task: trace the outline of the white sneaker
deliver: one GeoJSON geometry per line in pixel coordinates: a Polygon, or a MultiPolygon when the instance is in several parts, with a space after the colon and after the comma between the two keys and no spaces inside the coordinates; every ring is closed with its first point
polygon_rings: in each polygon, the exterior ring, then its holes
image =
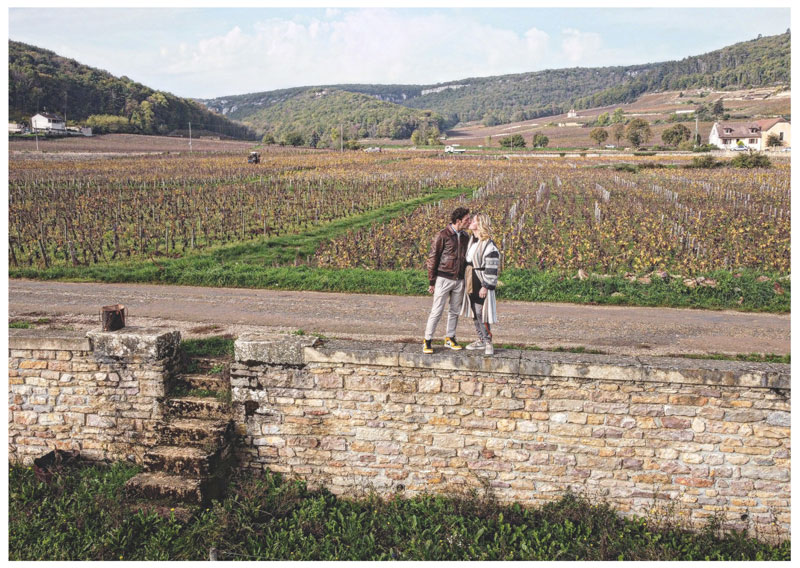
{"type": "Polygon", "coordinates": [[[466,346],[467,351],[468,350],[481,350],[485,348],[485,345],[483,341],[479,340],[476,341],[466,346]]]}
{"type": "Polygon", "coordinates": [[[491,356],[494,354],[494,350],[493,345],[490,341],[485,344],[485,349],[484,354],[487,356],[491,356]]]}

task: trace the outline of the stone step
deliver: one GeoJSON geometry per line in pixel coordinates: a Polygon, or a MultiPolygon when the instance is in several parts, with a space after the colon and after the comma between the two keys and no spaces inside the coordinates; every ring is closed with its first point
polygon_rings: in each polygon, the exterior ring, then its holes
{"type": "Polygon", "coordinates": [[[230,404],[212,397],[203,397],[187,396],[168,399],[164,402],[169,415],[177,417],[192,418],[221,419],[228,418],[231,411],[230,404]]]}
{"type": "Polygon", "coordinates": [[[132,477],[126,484],[126,490],[131,494],[149,499],[160,500],[164,499],[196,504],[202,504],[206,497],[205,493],[204,480],[195,478],[167,474],[162,472],[145,472],[132,477]]]}
{"type": "Polygon", "coordinates": [[[232,420],[209,420],[190,418],[177,418],[168,422],[160,423],[156,428],[159,434],[160,443],[166,445],[200,447],[218,447],[224,445],[233,439],[234,429],[232,420]]]}
{"type": "Polygon", "coordinates": [[[195,374],[185,374],[179,376],[176,380],[191,389],[199,389],[213,391],[225,391],[230,390],[230,380],[225,378],[220,374],[211,375],[195,374]]]}
{"type": "Polygon", "coordinates": [[[201,448],[170,446],[162,446],[156,447],[147,452],[144,457],[145,470],[149,472],[162,472],[186,476],[205,477],[212,475],[230,455],[230,446],[226,445],[209,451],[201,448]]]}

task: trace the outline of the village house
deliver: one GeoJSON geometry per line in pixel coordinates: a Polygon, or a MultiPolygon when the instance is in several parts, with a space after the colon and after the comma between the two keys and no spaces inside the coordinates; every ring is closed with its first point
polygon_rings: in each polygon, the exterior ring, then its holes
{"type": "Polygon", "coordinates": [[[66,126],[64,118],[56,114],[45,112],[38,113],[31,118],[31,128],[35,131],[66,131],[66,126]]]}
{"type": "Polygon", "coordinates": [[[714,123],[709,136],[709,143],[723,149],[731,150],[738,149],[747,149],[758,151],[766,149],[768,137],[773,134],[781,140],[783,147],[790,147],[790,123],[782,118],[773,118],[743,123],[714,123]]]}
{"type": "Polygon", "coordinates": [[[23,133],[25,129],[24,125],[20,123],[13,122],[9,122],[9,131],[8,129],[9,134],[16,134],[23,133]]]}

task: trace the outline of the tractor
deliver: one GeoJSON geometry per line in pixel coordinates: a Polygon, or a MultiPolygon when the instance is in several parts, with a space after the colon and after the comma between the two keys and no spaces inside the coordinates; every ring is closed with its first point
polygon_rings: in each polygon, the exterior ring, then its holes
{"type": "Polygon", "coordinates": [[[260,163],[260,154],[254,151],[249,154],[248,159],[248,163],[256,164],[260,163]]]}

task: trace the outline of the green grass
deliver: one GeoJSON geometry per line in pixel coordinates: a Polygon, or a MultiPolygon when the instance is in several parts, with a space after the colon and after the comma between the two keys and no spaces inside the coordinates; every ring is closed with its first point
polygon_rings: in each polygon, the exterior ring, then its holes
{"type": "Polygon", "coordinates": [[[189,339],[181,341],[181,349],[183,353],[190,357],[233,357],[235,340],[229,337],[215,336],[214,337],[195,339],[189,339]]]}
{"type": "Polygon", "coordinates": [[[738,354],[734,355],[716,354],[707,354],[703,355],[695,354],[684,354],[672,355],[678,357],[694,359],[727,360],[762,363],[770,363],[791,364],[791,355],[764,354],[754,353],[748,354],[738,354]]]}
{"type": "Polygon", "coordinates": [[[17,321],[13,322],[9,322],[9,328],[18,329],[29,329],[33,327],[33,326],[30,322],[22,321],[17,321]]]}
{"type": "Polygon", "coordinates": [[[383,501],[371,494],[355,500],[340,499],[325,491],[309,491],[302,482],[283,482],[277,475],[242,473],[234,479],[227,498],[197,510],[185,521],[142,511],[134,513],[122,498],[125,481],[139,469],[119,462],[110,467],[64,468],[46,482],[39,480],[30,468],[11,465],[9,475],[9,556],[11,560],[207,560],[210,548],[217,548],[220,560],[699,560],[790,560],[790,540],[772,546],[738,532],[722,531],[716,522],[699,532],[688,532],[668,516],[657,519],[622,519],[605,503],[593,503],[571,494],[541,508],[527,508],[519,505],[503,506],[489,498],[476,496],[458,497],[427,496],[383,501]]]}

